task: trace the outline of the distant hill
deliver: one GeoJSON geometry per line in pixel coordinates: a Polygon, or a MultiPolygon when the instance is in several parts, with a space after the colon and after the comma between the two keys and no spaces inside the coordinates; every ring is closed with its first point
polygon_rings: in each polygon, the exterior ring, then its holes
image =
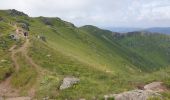
{"type": "Polygon", "coordinates": [[[106,28],[114,32],[124,33],[136,31],[142,30],[142,28],[138,28],[128,27],[115,27],[111,28],[106,28]]]}
{"type": "Polygon", "coordinates": [[[170,34],[170,27],[152,27],[154,28],[149,28],[144,30],[144,31],[153,32],[166,34],[170,34]]]}
{"type": "Polygon", "coordinates": [[[133,28],[123,27],[117,27],[113,28],[106,28],[114,32],[125,33],[139,31],[143,31],[156,33],[169,34],[170,34],[170,27],[158,27],[144,28],[135,28],[131,27],[133,28]]]}

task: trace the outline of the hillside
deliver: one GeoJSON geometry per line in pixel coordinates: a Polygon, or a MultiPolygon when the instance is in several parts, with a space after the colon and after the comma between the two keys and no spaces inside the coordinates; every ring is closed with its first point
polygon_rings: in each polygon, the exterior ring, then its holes
{"type": "Polygon", "coordinates": [[[69,22],[64,21],[59,18],[41,17],[30,17],[22,12],[14,10],[1,10],[0,13],[0,82],[0,96],[9,97],[28,97],[40,99],[45,98],[60,100],[76,100],[82,98],[89,100],[96,98],[102,99],[105,94],[118,93],[134,89],[140,85],[155,81],[163,81],[168,87],[170,76],[168,71],[170,62],[169,51],[170,44],[170,35],[143,33],[139,32],[129,33],[124,35],[106,30],[100,29],[94,26],[88,25],[79,28],[69,22]],[[60,86],[64,77],[76,77],[80,79],[80,82],[67,89],[60,90],[60,86]],[[28,32],[28,38],[22,35],[28,32]],[[4,87],[6,91],[3,91],[4,87]]]}
{"type": "Polygon", "coordinates": [[[170,39],[169,35],[166,35],[154,33],[137,32],[130,32],[132,33],[127,33],[126,35],[119,39],[118,40],[119,43],[129,48],[133,51],[137,53],[145,59],[147,59],[147,61],[153,62],[153,65],[149,65],[150,67],[154,67],[154,68],[162,66],[161,68],[164,67],[169,66],[170,58],[169,60],[170,54],[169,50],[170,44],[170,39]],[[149,51],[151,52],[148,52],[149,51]]]}

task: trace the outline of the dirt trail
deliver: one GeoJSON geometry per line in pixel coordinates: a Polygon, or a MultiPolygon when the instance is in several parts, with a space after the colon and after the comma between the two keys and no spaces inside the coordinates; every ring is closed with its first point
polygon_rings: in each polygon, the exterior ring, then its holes
{"type": "MultiPolygon", "coordinates": [[[[30,66],[34,67],[37,73],[37,77],[36,81],[41,79],[47,72],[44,68],[43,70],[42,67],[41,67],[34,62],[31,57],[28,56],[28,50],[30,45],[29,38],[28,40],[26,37],[25,42],[22,46],[17,48],[17,45],[13,45],[9,50],[11,53],[11,58],[13,62],[13,65],[15,69],[15,72],[18,72],[20,67],[17,61],[16,56],[17,53],[21,53],[24,57],[26,61],[30,66]]],[[[10,83],[12,76],[12,75],[7,78],[7,79],[0,83],[0,97],[15,97],[15,98],[12,99],[14,100],[18,100],[16,99],[15,99],[16,97],[18,98],[19,96],[19,90],[13,89],[10,84],[10,83]]],[[[32,99],[35,95],[36,89],[35,89],[37,85],[37,82],[35,82],[35,83],[29,91],[28,89],[28,93],[29,97],[32,97],[32,99]]]]}
{"type": "MultiPolygon", "coordinates": [[[[28,53],[28,49],[30,44],[29,41],[29,39],[26,39],[24,44],[20,47],[16,49],[17,46],[16,45],[12,46],[9,50],[11,53],[11,58],[13,62],[13,65],[15,69],[15,72],[18,72],[20,67],[17,61],[16,56],[17,53],[21,52],[28,64],[35,68],[35,69],[37,73],[38,74],[37,79],[40,79],[45,72],[45,70],[44,70],[33,61],[31,57],[29,57],[27,53],[28,53]]],[[[10,84],[10,83],[12,76],[11,74],[11,76],[7,78],[7,79],[0,83],[0,96],[5,97],[18,97],[19,95],[18,90],[12,88],[10,84]]],[[[28,95],[31,97],[34,97],[35,95],[36,89],[35,91],[36,84],[36,82],[34,86],[32,86],[32,88],[28,91],[28,95]]],[[[15,100],[15,98],[13,99],[15,100]]]]}
{"type": "MultiPolygon", "coordinates": [[[[11,97],[18,96],[18,90],[14,89],[12,89],[10,83],[12,76],[10,76],[2,82],[0,84],[0,96],[4,97],[5,96],[6,97],[7,96],[11,97]]],[[[16,54],[18,50],[14,50],[16,47],[16,45],[12,46],[9,50],[11,53],[11,58],[13,62],[13,67],[14,65],[16,72],[19,68],[19,66],[17,62],[17,59],[15,59],[15,54],[16,54]]]]}
{"type": "Polygon", "coordinates": [[[20,50],[25,57],[26,60],[28,64],[35,68],[39,76],[41,76],[41,75],[46,73],[47,71],[35,63],[32,58],[28,56],[28,49],[30,45],[29,39],[26,39],[26,41],[23,46],[24,47],[20,48],[20,50]]]}
{"type": "MultiPolygon", "coordinates": [[[[28,49],[30,45],[29,39],[26,39],[26,41],[23,46],[20,50],[24,56],[28,64],[32,66],[32,68],[33,66],[36,71],[38,75],[36,81],[40,80],[47,72],[46,70],[45,70],[34,62],[32,58],[28,56],[28,49]]],[[[35,95],[36,90],[35,90],[37,83],[36,85],[37,81],[28,92],[28,95],[32,97],[36,96],[35,95]]]]}
{"type": "Polygon", "coordinates": [[[18,90],[14,89],[12,89],[10,83],[11,77],[8,78],[0,84],[0,96],[3,97],[7,97],[5,96],[11,97],[15,97],[20,96],[18,94],[18,90]]]}

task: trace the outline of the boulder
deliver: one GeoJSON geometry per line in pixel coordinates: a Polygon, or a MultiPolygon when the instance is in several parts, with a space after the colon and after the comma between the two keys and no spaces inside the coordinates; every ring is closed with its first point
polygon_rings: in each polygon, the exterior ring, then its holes
{"type": "Polygon", "coordinates": [[[73,77],[65,77],[63,80],[63,82],[60,87],[60,90],[66,89],[74,85],[75,84],[77,84],[80,80],[80,79],[73,77]]]}
{"type": "Polygon", "coordinates": [[[10,39],[17,40],[19,40],[19,36],[16,34],[11,34],[9,35],[10,39]]]}
{"type": "Polygon", "coordinates": [[[152,82],[152,83],[145,85],[144,88],[146,90],[151,90],[157,92],[162,92],[166,90],[166,87],[164,86],[162,82],[152,82]]]}
{"type": "Polygon", "coordinates": [[[126,92],[125,92],[118,94],[105,95],[105,100],[108,100],[110,98],[114,98],[116,100],[146,100],[150,98],[151,97],[157,97],[161,99],[162,99],[161,95],[153,91],[147,90],[134,90],[126,92]]]}

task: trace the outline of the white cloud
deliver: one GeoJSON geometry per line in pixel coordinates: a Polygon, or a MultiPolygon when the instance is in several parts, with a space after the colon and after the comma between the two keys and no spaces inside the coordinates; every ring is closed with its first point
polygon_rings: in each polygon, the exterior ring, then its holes
{"type": "Polygon", "coordinates": [[[135,27],[142,27],[163,26],[170,26],[170,1],[168,0],[1,0],[0,7],[0,9],[16,9],[22,11],[23,11],[31,16],[47,16],[60,17],[65,20],[70,21],[78,25],[92,24],[95,25],[102,27],[120,26],[135,27]]]}

